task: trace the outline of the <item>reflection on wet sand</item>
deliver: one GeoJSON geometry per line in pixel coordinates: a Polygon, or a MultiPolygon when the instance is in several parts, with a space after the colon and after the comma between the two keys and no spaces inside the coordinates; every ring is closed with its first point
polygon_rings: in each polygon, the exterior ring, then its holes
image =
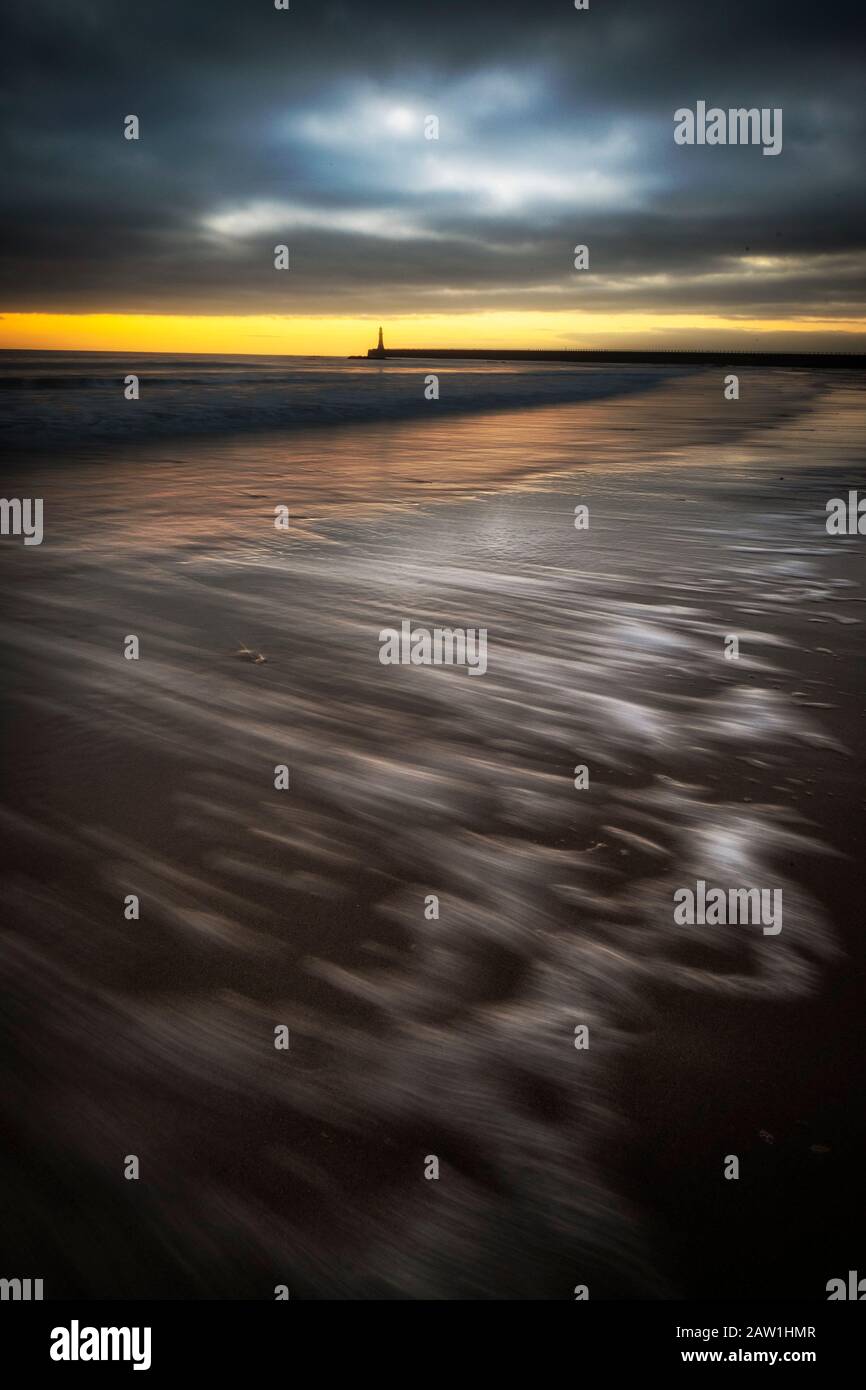
{"type": "Polygon", "coordinates": [[[707,999],[798,1001],[817,991],[840,943],[801,867],[836,849],[809,804],[816,783],[841,776],[853,753],[836,709],[849,701],[851,661],[862,648],[862,601],[855,540],[829,544],[820,518],[842,468],[848,483],[864,406],[851,386],[782,377],[757,386],[739,413],[677,380],[651,396],[453,420],[433,429],[417,422],[164,449],[33,471],[46,499],[46,542],[38,555],[16,553],[14,600],[3,625],[8,695],[16,714],[10,798],[3,813],[10,849],[7,979],[16,1067],[10,1112],[29,1099],[20,1148],[33,1164],[15,1183],[14,1239],[42,1250],[57,1283],[81,1293],[268,1297],[276,1281],[310,1297],[568,1297],[579,1282],[601,1297],[679,1292],[623,1177],[634,1136],[623,1114],[622,1079],[640,1049],[689,1047],[689,1033],[664,1032],[657,992],[675,991],[686,1014],[707,999]],[[785,930],[776,938],[745,927],[699,936],[673,924],[672,891],[711,876],[784,890],[785,930]],[[380,665],[377,632],[407,616],[417,623],[486,627],[488,673],[380,665]],[[145,1179],[133,1191],[118,1179],[124,1154],[139,1154],[145,1179]],[[723,660],[724,634],[739,633],[741,660],[723,660]],[[591,505],[590,530],[574,531],[575,503],[591,505]],[[140,896],[141,921],[123,920],[126,894],[140,896]],[[274,530],[275,505],[290,506],[290,533],[274,530]],[[142,659],[125,663],[120,646],[138,634],[142,659]],[[439,1156],[441,1180],[423,1180],[425,1155],[439,1156]],[[276,1024],[290,1027],[289,1053],[273,1049],[276,1024]],[[275,765],[291,768],[290,791],[274,790],[275,765]],[[589,1025],[590,1048],[573,1048],[575,1025],[589,1025]],[[590,789],[575,790],[574,765],[589,767],[590,789]],[[237,661],[238,646],[268,659],[237,661]]]}

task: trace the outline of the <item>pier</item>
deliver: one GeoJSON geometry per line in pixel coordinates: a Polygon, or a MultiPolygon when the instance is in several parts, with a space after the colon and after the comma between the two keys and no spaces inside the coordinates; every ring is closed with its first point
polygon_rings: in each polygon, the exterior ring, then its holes
{"type": "Polygon", "coordinates": [[[866,365],[866,353],[787,352],[752,350],[696,350],[676,349],[634,350],[612,349],[513,349],[477,348],[385,348],[381,326],[377,346],[368,350],[367,355],[354,355],[351,360],[399,360],[403,359],[505,362],[546,362],[648,365],[713,365],[722,367],[753,366],[763,367],[826,368],[863,370],[866,365]]]}

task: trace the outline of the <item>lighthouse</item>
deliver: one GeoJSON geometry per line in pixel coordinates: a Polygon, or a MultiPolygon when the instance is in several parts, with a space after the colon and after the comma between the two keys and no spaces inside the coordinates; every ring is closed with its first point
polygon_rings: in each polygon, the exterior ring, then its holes
{"type": "Polygon", "coordinates": [[[378,342],[376,348],[368,350],[368,357],[380,357],[384,358],[386,354],[385,351],[383,337],[383,329],[380,325],[378,332],[378,342]]]}

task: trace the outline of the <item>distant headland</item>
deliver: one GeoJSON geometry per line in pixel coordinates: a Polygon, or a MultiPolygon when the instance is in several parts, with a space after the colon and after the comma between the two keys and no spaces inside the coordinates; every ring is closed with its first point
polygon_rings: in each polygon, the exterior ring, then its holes
{"type": "Polygon", "coordinates": [[[656,364],[678,364],[780,367],[865,369],[866,353],[818,352],[777,352],[754,350],[697,350],[675,349],[644,350],[600,349],[564,349],[386,348],[380,326],[377,346],[366,353],[353,355],[350,360],[377,361],[402,358],[495,361],[656,364]]]}

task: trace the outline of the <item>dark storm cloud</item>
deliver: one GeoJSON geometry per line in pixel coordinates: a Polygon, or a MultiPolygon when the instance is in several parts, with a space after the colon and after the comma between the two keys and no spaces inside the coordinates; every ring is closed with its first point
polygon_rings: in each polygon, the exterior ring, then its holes
{"type": "Polygon", "coordinates": [[[275,11],[270,0],[153,0],[139,6],[87,0],[51,4],[13,3],[3,58],[4,214],[0,250],[3,309],[53,311],[403,313],[485,308],[683,309],[765,315],[862,313],[866,210],[862,188],[863,24],[859,5],[594,1],[586,14],[556,3],[293,3],[289,13],[275,11]],[[684,149],[673,144],[673,111],[701,99],[718,106],[783,107],[785,148],[775,159],[754,148],[684,149]],[[574,276],[570,248],[590,244],[592,276],[574,276]],[[281,277],[272,270],[275,242],[291,246],[292,273],[281,277]],[[141,118],[140,142],[122,139],[122,119],[129,112],[141,118]],[[441,120],[439,141],[424,140],[422,121],[430,113],[441,120]]]}

